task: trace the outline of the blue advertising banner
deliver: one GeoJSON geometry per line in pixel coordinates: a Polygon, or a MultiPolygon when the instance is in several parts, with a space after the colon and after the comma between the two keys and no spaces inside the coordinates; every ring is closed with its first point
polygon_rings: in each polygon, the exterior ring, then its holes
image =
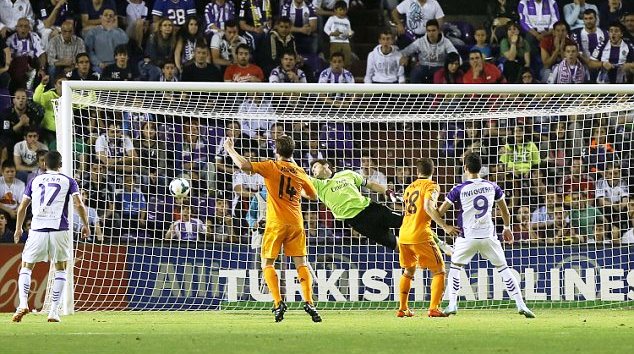
{"type": "MultiPolygon", "coordinates": [[[[260,265],[256,251],[247,246],[227,244],[215,244],[210,249],[190,248],[181,243],[180,247],[129,247],[127,261],[130,277],[128,291],[130,309],[218,309],[226,302],[247,301],[271,301],[270,297],[263,288],[259,269],[260,265]]],[[[617,301],[634,300],[634,261],[631,256],[633,247],[600,248],[572,246],[560,246],[551,248],[506,249],[506,255],[520,282],[527,300],[561,301],[584,300],[617,301]]],[[[340,301],[345,302],[397,300],[400,270],[397,254],[375,246],[314,246],[309,249],[309,260],[315,273],[314,292],[318,301],[340,301]]],[[[507,298],[501,278],[489,263],[476,257],[465,270],[460,294],[466,300],[502,300],[507,298]]],[[[301,301],[300,288],[294,268],[289,262],[280,272],[282,291],[287,301],[301,301]]],[[[413,283],[412,300],[428,300],[429,275],[421,270],[419,280],[413,283]]]]}

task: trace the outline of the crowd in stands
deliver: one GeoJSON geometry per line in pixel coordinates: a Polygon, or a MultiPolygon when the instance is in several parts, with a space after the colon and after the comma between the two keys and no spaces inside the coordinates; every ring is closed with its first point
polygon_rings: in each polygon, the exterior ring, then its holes
{"type": "MultiPolygon", "coordinates": [[[[60,97],[62,80],[245,82],[396,83],[466,84],[471,83],[632,83],[634,79],[634,4],[624,0],[604,0],[593,3],[581,0],[563,4],[561,0],[488,0],[485,23],[446,22],[441,0],[383,0],[385,29],[379,30],[376,47],[367,54],[354,52],[355,24],[347,16],[364,6],[362,1],[256,0],[127,0],[0,0],[0,96],[12,97],[11,102],[0,102],[2,180],[0,184],[0,230],[8,236],[25,183],[40,171],[43,152],[56,148],[53,100],[60,97]],[[365,70],[355,75],[353,66],[365,60],[365,70]]],[[[249,242],[250,232],[260,226],[248,208],[262,194],[262,180],[236,170],[221,147],[225,137],[236,137],[244,155],[254,158],[274,157],[274,139],[281,134],[292,134],[300,146],[295,160],[309,172],[312,159],[331,158],[339,168],[353,168],[368,177],[399,190],[414,178],[409,166],[415,156],[393,156],[390,162],[375,149],[362,150],[362,131],[371,132],[377,127],[337,123],[275,122],[275,108],[266,96],[254,95],[237,107],[238,112],[270,115],[270,119],[235,121],[202,121],[134,112],[109,112],[92,109],[75,113],[81,119],[74,143],[80,156],[76,168],[98,241],[110,237],[249,242]],[[194,185],[189,199],[172,199],[166,189],[171,177],[186,176],[194,185]]],[[[554,117],[425,126],[451,171],[444,175],[449,185],[460,180],[460,157],[466,150],[479,150],[485,157],[487,177],[499,183],[508,193],[518,242],[558,244],[569,243],[634,242],[634,204],[628,200],[632,178],[630,158],[633,118],[632,114],[606,117],[554,117]]],[[[305,216],[320,243],[355,237],[323,209],[311,204],[305,216]]],[[[346,96],[334,95],[323,100],[336,107],[345,104],[346,96]]]]}

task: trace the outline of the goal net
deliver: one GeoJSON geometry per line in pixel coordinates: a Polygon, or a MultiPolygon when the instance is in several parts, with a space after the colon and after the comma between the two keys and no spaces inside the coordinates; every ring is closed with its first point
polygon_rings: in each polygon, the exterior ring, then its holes
{"type": "MultiPolygon", "coordinates": [[[[430,156],[436,163],[435,179],[441,187],[441,202],[452,187],[463,180],[460,157],[467,151],[478,151],[484,159],[482,176],[501,185],[512,214],[513,242],[504,244],[506,256],[520,284],[529,307],[631,307],[634,296],[634,204],[627,195],[634,179],[631,144],[634,125],[634,93],[627,85],[551,86],[486,85],[482,86],[217,84],[117,82],[66,82],[58,110],[58,144],[66,162],[64,171],[76,177],[90,211],[92,238],[83,241],[75,231],[73,300],[68,310],[158,310],[269,309],[271,299],[261,277],[259,251],[264,206],[263,179],[236,170],[222,147],[225,137],[234,137],[239,151],[253,160],[274,158],[274,138],[287,133],[296,141],[295,162],[308,170],[312,160],[326,157],[338,170],[351,169],[400,193],[415,177],[414,160],[430,156]],[[174,198],[168,190],[169,183],[180,176],[192,187],[186,198],[174,198]]],[[[394,309],[398,300],[400,270],[397,253],[377,245],[334,218],[322,203],[303,202],[310,263],[314,272],[314,299],[322,309],[394,309]]],[[[461,308],[504,307],[513,306],[495,269],[477,255],[465,269],[460,294],[461,308]]],[[[290,303],[302,301],[296,271],[287,258],[280,258],[279,270],[283,296],[290,303]]],[[[430,274],[420,269],[414,281],[410,300],[419,308],[429,299],[430,274]]],[[[363,189],[369,198],[399,211],[403,207],[363,189]]],[[[455,209],[446,216],[450,224],[457,224],[455,209]]],[[[437,229],[438,237],[450,244],[454,241],[437,229]]]]}

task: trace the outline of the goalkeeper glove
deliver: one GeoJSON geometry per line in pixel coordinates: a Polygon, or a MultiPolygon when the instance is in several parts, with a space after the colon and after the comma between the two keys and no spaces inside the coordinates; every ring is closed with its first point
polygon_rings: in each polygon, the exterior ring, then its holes
{"type": "Polygon", "coordinates": [[[396,195],[396,193],[391,189],[386,189],[385,194],[386,196],[390,201],[394,203],[399,202],[403,202],[403,201],[402,197],[396,195]]]}

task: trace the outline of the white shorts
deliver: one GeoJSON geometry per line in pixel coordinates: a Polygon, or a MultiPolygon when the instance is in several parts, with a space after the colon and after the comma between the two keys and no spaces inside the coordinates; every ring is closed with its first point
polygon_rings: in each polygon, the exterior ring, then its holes
{"type": "Polygon", "coordinates": [[[493,266],[498,267],[507,265],[504,252],[502,248],[499,240],[490,238],[480,239],[470,239],[461,237],[457,237],[454,246],[454,251],[451,258],[451,263],[465,265],[469,263],[474,255],[478,252],[486,259],[490,261],[493,266]]]}
{"type": "Polygon", "coordinates": [[[72,258],[71,249],[72,236],[70,230],[58,231],[53,231],[47,232],[30,230],[22,255],[22,261],[28,263],[35,263],[49,260],[49,256],[52,262],[68,261],[72,258]]]}

